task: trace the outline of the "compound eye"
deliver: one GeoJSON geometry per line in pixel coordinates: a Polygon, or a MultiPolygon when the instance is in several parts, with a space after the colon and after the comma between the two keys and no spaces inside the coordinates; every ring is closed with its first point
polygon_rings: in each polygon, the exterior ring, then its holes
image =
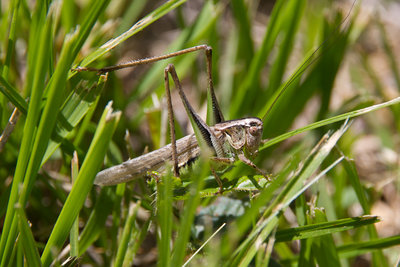
{"type": "Polygon", "coordinates": [[[255,135],[257,135],[259,131],[258,129],[259,128],[254,126],[249,128],[249,133],[254,136],[255,135]]]}

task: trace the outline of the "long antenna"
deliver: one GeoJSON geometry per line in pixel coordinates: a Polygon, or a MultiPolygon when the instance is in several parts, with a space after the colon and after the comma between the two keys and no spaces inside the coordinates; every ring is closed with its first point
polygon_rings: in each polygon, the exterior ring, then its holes
{"type": "MultiPolygon", "coordinates": [[[[317,56],[314,58],[315,55],[323,48],[325,44],[335,36],[337,36],[337,34],[340,30],[341,29],[343,24],[348,23],[348,19],[354,7],[357,0],[354,0],[350,9],[346,16],[341,23],[337,26],[333,32],[334,34],[331,35],[322,42],[317,48],[297,70],[290,78],[285,84],[285,85],[274,99],[274,100],[263,117],[262,120],[264,121],[267,117],[276,103],[280,97],[292,83],[302,75],[305,71],[310,66],[317,60],[321,57],[323,53],[321,53],[317,56]],[[307,66],[304,68],[302,67],[307,66]]],[[[328,45],[327,49],[331,47],[329,46],[328,45]]]]}

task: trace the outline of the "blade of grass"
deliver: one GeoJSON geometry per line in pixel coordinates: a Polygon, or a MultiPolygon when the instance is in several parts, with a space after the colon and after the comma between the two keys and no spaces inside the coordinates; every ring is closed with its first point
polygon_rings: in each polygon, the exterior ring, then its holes
{"type": "Polygon", "coordinates": [[[36,245],[33,234],[29,225],[29,222],[26,217],[24,211],[21,207],[17,207],[16,210],[17,217],[19,229],[20,234],[18,242],[22,247],[24,252],[24,256],[26,261],[28,264],[28,266],[40,266],[40,258],[38,250],[36,246],[36,245]]]}
{"type": "Polygon", "coordinates": [[[5,97],[15,106],[22,112],[20,113],[26,114],[27,112],[27,104],[23,98],[14,87],[7,82],[1,75],[0,77],[0,92],[2,92],[5,97]]]}
{"type": "Polygon", "coordinates": [[[8,36],[6,54],[5,59],[1,67],[2,77],[7,80],[9,72],[12,56],[14,52],[15,40],[16,34],[16,30],[18,19],[19,12],[20,0],[16,0],[18,1],[13,1],[10,6],[10,13],[12,13],[10,21],[10,26],[8,36]]]}
{"type": "Polygon", "coordinates": [[[53,129],[61,106],[62,100],[59,96],[65,88],[67,74],[72,63],[74,57],[71,52],[77,36],[76,34],[67,35],[57,66],[53,75],[46,88],[47,94],[47,99],[37,131],[31,154],[31,159],[29,162],[25,176],[25,179],[19,200],[21,204],[25,204],[27,200],[34,182],[49,141],[53,129]]]}
{"type": "Polygon", "coordinates": [[[249,61],[253,58],[254,54],[253,40],[251,36],[252,30],[252,26],[249,19],[249,14],[248,5],[245,4],[243,0],[231,0],[232,10],[235,18],[237,22],[236,23],[238,30],[239,37],[238,42],[238,51],[240,59],[247,61],[245,64],[247,68],[250,63],[249,61]]]}
{"type": "Polygon", "coordinates": [[[129,248],[128,247],[127,255],[125,255],[124,267],[130,265],[133,261],[134,257],[140,249],[142,244],[144,241],[148,232],[149,230],[150,232],[150,226],[152,221],[151,219],[147,219],[149,220],[145,221],[140,231],[135,237],[134,241],[134,245],[129,248]]]}
{"type": "Polygon", "coordinates": [[[365,108],[349,112],[333,117],[313,123],[301,128],[294,130],[273,138],[260,147],[260,150],[262,150],[273,145],[289,138],[295,135],[314,129],[327,125],[337,122],[360,116],[380,109],[386,107],[400,103],[400,97],[391,100],[380,104],[375,105],[365,108]]]}
{"type": "MultiPolygon", "coordinates": [[[[71,228],[70,235],[70,256],[73,257],[78,257],[79,255],[79,244],[78,240],[79,234],[79,213],[76,219],[75,219],[71,228]]],[[[78,156],[76,152],[75,151],[73,158],[71,162],[71,176],[72,184],[74,184],[78,175],[79,171],[79,165],[78,156]]]]}
{"type": "Polygon", "coordinates": [[[338,247],[338,251],[341,256],[344,257],[352,257],[363,254],[367,252],[370,252],[374,250],[387,248],[389,247],[398,246],[400,243],[400,235],[395,235],[397,236],[386,237],[388,238],[382,238],[374,240],[363,242],[357,242],[340,246],[338,247]]]}
{"type": "Polygon", "coordinates": [[[278,1],[273,8],[269,23],[259,50],[256,53],[250,65],[249,70],[246,75],[244,81],[239,85],[237,90],[233,93],[233,99],[230,112],[231,116],[238,117],[239,110],[244,99],[250,88],[260,88],[260,79],[261,71],[263,68],[272,49],[278,35],[283,18],[279,15],[284,13],[285,8],[287,8],[286,1],[278,1]]]}
{"type": "Polygon", "coordinates": [[[317,237],[338,232],[345,231],[359,227],[376,223],[381,221],[378,216],[365,215],[363,216],[340,219],[339,220],[322,222],[281,230],[278,230],[276,234],[276,242],[284,242],[294,240],[298,240],[317,237]]]}
{"type": "Polygon", "coordinates": [[[189,197],[185,202],[183,215],[181,218],[179,225],[177,237],[174,245],[171,262],[171,266],[181,266],[184,258],[191,229],[196,210],[199,204],[200,200],[200,192],[204,185],[204,179],[208,174],[209,167],[208,165],[208,161],[202,160],[196,168],[197,174],[193,176],[193,182],[189,191],[189,197]]]}
{"type": "Polygon", "coordinates": [[[288,63],[289,57],[293,48],[294,38],[298,29],[301,17],[304,11],[305,1],[290,1],[291,5],[288,5],[285,11],[284,17],[288,18],[288,20],[285,20],[284,27],[285,34],[281,44],[275,61],[272,65],[268,87],[266,90],[268,92],[272,92],[278,88],[282,81],[283,76],[288,63]]]}
{"type": "MultiPolygon", "coordinates": [[[[326,22],[325,32],[328,32],[322,44],[308,55],[285,83],[276,90],[273,94],[266,92],[263,97],[258,98],[260,110],[258,116],[263,118],[265,128],[264,136],[271,136],[276,135],[288,129],[295,119],[301,112],[311,97],[317,92],[322,91],[321,97],[323,101],[329,101],[334,79],[341,62],[343,58],[344,52],[349,43],[349,35],[352,31],[352,21],[348,18],[351,12],[351,8],[346,18],[342,20],[342,16],[340,12],[336,17],[341,18],[331,23],[326,22]],[[315,65],[307,75],[302,74],[313,65],[315,65]],[[265,103],[261,103],[263,99],[270,99],[265,103]],[[342,30],[343,25],[350,25],[342,30]],[[302,81],[300,77],[305,76],[302,81]]],[[[325,113],[325,109],[326,103],[321,104],[320,115],[325,113]]],[[[270,87],[271,90],[275,88],[270,87]]]]}
{"type": "Polygon", "coordinates": [[[275,227],[278,221],[279,215],[288,205],[310,186],[314,183],[341,160],[342,158],[332,164],[313,179],[305,186],[302,186],[305,181],[317,170],[322,162],[326,157],[339,139],[347,129],[349,125],[346,125],[336,132],[328,139],[316,146],[309,157],[306,160],[302,168],[289,182],[265,212],[263,216],[257,224],[257,228],[252,231],[236,250],[233,254],[228,264],[240,264],[244,266],[250,262],[256,253],[256,247],[251,245],[257,242],[263,242],[275,227]]]}
{"type": "MultiPolygon", "coordinates": [[[[110,51],[133,35],[142,30],[146,27],[177,7],[187,1],[185,0],[172,0],[165,3],[161,6],[139,21],[134,25],[127,31],[115,38],[109,41],[93,52],[84,59],[78,66],[84,67],[110,51]]],[[[70,77],[71,77],[76,73],[71,73],[70,77]]]]}
{"type": "MultiPolygon", "coordinates": [[[[185,29],[182,32],[171,45],[169,45],[166,52],[178,51],[186,46],[190,47],[196,45],[204,39],[205,35],[216,22],[216,19],[221,15],[222,11],[221,5],[213,4],[212,1],[207,1],[206,5],[203,8],[192,26],[185,29]]],[[[141,80],[138,86],[134,91],[129,101],[132,101],[138,98],[142,99],[151,92],[150,90],[152,87],[153,89],[156,81],[160,86],[155,90],[158,92],[164,92],[163,80],[158,78],[162,76],[163,70],[166,66],[165,62],[160,62],[154,64],[144,77],[141,80]]],[[[172,61],[181,79],[189,68],[180,64],[182,57],[179,57],[172,61]]],[[[192,63],[196,55],[188,55],[183,56],[187,65],[192,63]]]]}
{"type": "Polygon", "coordinates": [[[128,28],[135,23],[138,17],[145,7],[147,2],[148,1],[132,1],[123,17],[119,26],[116,32],[117,35],[120,35],[128,28]]]}
{"type": "MultiPolygon", "coordinates": [[[[321,266],[329,266],[334,267],[340,265],[339,257],[331,234],[329,234],[316,237],[312,238],[312,243],[313,241],[312,247],[313,255],[316,260],[316,263],[321,266]]],[[[327,222],[327,218],[325,212],[320,208],[316,207],[312,207],[308,216],[310,222],[322,223],[327,222]]]]}
{"type": "MultiPolygon", "coordinates": [[[[271,207],[277,206],[279,208],[274,211],[269,217],[264,220],[262,219],[256,224],[260,226],[258,226],[246,240],[246,241],[241,244],[241,249],[236,250],[239,252],[242,248],[241,254],[238,255],[236,261],[240,260],[240,265],[245,266],[250,262],[256,253],[256,246],[253,244],[260,242],[264,242],[271,233],[275,228],[278,222],[280,215],[283,211],[292,202],[302,193],[308,188],[322,177],[330,170],[338,164],[343,158],[339,158],[338,160],[325,169],[320,173],[293,196],[287,195],[284,192],[279,195],[288,198],[282,205],[271,205],[271,207]],[[251,240],[250,236],[254,236],[254,241],[251,240]],[[247,243],[247,245],[244,244],[247,243]]],[[[316,160],[318,161],[321,155],[316,155],[316,160]]],[[[314,162],[310,165],[314,168],[316,164],[314,162]]],[[[305,167],[305,174],[309,171],[305,167]]],[[[284,189],[292,187],[288,186],[284,189]]],[[[267,210],[265,214],[269,211],[267,210]]],[[[276,198],[279,199],[279,196],[276,198]]]]}
{"type": "Polygon", "coordinates": [[[14,206],[18,200],[19,196],[18,190],[24,179],[27,166],[29,162],[32,147],[35,134],[36,127],[39,117],[45,75],[47,71],[49,44],[47,41],[50,34],[51,26],[51,21],[50,19],[44,22],[44,17],[41,21],[42,31],[36,36],[40,36],[40,49],[36,55],[36,69],[28,68],[28,77],[30,72],[36,72],[34,76],[32,76],[32,94],[30,98],[30,104],[28,110],[26,122],[24,128],[24,133],[21,144],[21,148],[17,164],[12,187],[7,209],[6,217],[4,222],[2,235],[0,242],[0,252],[3,256],[2,257],[1,266],[6,266],[11,252],[11,248],[15,241],[17,226],[17,222],[13,223],[14,213],[14,206]]]}
{"type": "MultiPolygon", "coordinates": [[[[12,14],[11,18],[7,44],[6,53],[5,59],[1,68],[1,77],[8,81],[9,72],[12,56],[14,52],[15,40],[16,30],[16,26],[18,21],[19,8],[20,4],[20,0],[11,2],[10,9],[12,14]]],[[[3,126],[7,119],[6,107],[7,103],[5,96],[0,96],[0,126],[3,126]]]]}
{"type": "MultiPolygon", "coordinates": [[[[95,23],[99,17],[104,11],[105,9],[108,5],[110,1],[111,0],[92,0],[89,11],[85,19],[81,25],[75,45],[74,49],[72,53],[73,55],[77,55],[78,53],[81,49],[84,43],[87,39],[95,23]]],[[[72,77],[71,76],[71,72],[69,76],[68,78],[72,77]]]]}
{"type": "MultiPolygon", "coordinates": [[[[260,211],[263,207],[267,206],[273,197],[275,192],[283,185],[286,179],[292,171],[296,168],[299,163],[299,159],[293,159],[286,165],[287,167],[279,173],[278,177],[274,178],[274,181],[261,191],[260,195],[255,199],[250,208],[249,208],[244,216],[240,217],[236,224],[237,224],[237,228],[238,232],[231,236],[236,237],[240,239],[247,232],[249,227],[254,224],[258,215],[260,211]]],[[[236,226],[232,228],[236,230],[236,226]]]]}
{"type": "Polygon", "coordinates": [[[160,230],[160,234],[158,239],[159,257],[158,262],[158,266],[171,266],[171,254],[170,256],[171,246],[173,219],[172,202],[173,194],[172,175],[169,171],[169,173],[163,177],[161,182],[157,184],[157,218],[158,226],[160,230]]]}
{"type": "MultiPolygon", "coordinates": [[[[364,187],[361,185],[361,181],[356,168],[355,162],[347,158],[343,161],[343,166],[348,175],[349,180],[352,186],[356,193],[358,200],[360,204],[363,209],[364,213],[369,214],[371,213],[371,209],[369,204],[367,198],[364,187]]],[[[388,266],[388,264],[384,256],[382,251],[376,251],[372,253],[373,259],[372,259],[376,266],[380,265],[378,263],[388,266]]],[[[367,227],[370,238],[373,240],[378,239],[378,234],[376,229],[374,225],[371,225],[367,227]]]]}
{"type": "Polygon", "coordinates": [[[101,118],[91,145],[80,170],[77,178],[59,216],[43,252],[41,259],[43,265],[48,266],[51,262],[55,250],[59,250],[66,239],[74,221],[78,214],[93,184],[94,179],[103,161],[107,148],[120,117],[121,113],[119,112],[113,113],[110,102],[106,107],[101,118]]]}
{"type": "Polygon", "coordinates": [[[84,89],[77,92],[72,92],[64,103],[61,111],[58,118],[58,122],[53,135],[55,137],[50,140],[41,164],[42,165],[47,161],[54,152],[60,145],[63,139],[67,138],[71,131],[75,128],[88,112],[90,109],[94,109],[96,106],[101,93],[105,85],[106,80],[106,76],[99,76],[99,78],[96,87],[88,90],[84,89]]]}
{"type": "Polygon", "coordinates": [[[84,229],[83,229],[79,238],[79,256],[82,256],[83,254],[88,248],[91,245],[97,240],[102,231],[104,231],[104,228],[107,218],[113,209],[113,202],[115,199],[111,192],[112,188],[106,188],[101,190],[100,194],[93,209],[87,222],[84,229]]]}
{"type": "Polygon", "coordinates": [[[133,225],[134,225],[137,213],[140,207],[141,202],[139,200],[139,202],[135,204],[131,204],[129,211],[128,218],[125,224],[121,238],[118,248],[115,263],[114,261],[114,266],[118,267],[123,266],[123,264],[127,249],[132,233],[133,225]]]}

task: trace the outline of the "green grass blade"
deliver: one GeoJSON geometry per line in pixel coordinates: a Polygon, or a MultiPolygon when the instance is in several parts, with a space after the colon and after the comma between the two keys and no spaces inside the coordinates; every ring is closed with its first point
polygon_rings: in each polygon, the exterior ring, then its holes
{"type": "Polygon", "coordinates": [[[200,192],[204,185],[204,179],[208,174],[208,162],[204,161],[196,168],[197,175],[193,175],[193,182],[189,191],[189,198],[185,202],[183,215],[180,221],[177,237],[174,245],[171,262],[171,266],[181,266],[183,262],[191,228],[196,210],[196,208],[200,201],[200,192]]]}
{"type": "Polygon", "coordinates": [[[60,56],[60,58],[54,73],[46,88],[47,94],[47,99],[38,128],[37,133],[31,154],[31,159],[27,168],[25,179],[19,202],[25,204],[27,200],[34,182],[52,132],[52,130],[55,125],[58,113],[61,107],[62,99],[59,95],[65,88],[66,81],[68,72],[73,60],[71,56],[71,52],[75,41],[76,35],[70,35],[72,36],[67,36],[65,44],[60,56]]]}
{"type": "Polygon", "coordinates": [[[231,107],[230,115],[236,117],[240,114],[241,110],[239,110],[243,105],[243,100],[250,90],[258,91],[260,87],[260,78],[261,72],[270,54],[277,37],[280,31],[281,19],[280,14],[283,14],[286,7],[286,1],[278,1],[274,7],[272,11],[271,17],[261,45],[259,49],[255,54],[250,65],[249,70],[244,78],[244,80],[240,85],[239,83],[238,89],[234,91],[233,101],[231,107]]]}
{"type": "MultiPolygon", "coordinates": [[[[360,204],[365,214],[371,214],[371,208],[368,202],[365,190],[363,186],[361,185],[360,180],[354,161],[346,159],[343,164],[345,170],[348,175],[349,180],[352,186],[355,191],[360,204]]],[[[381,251],[375,251],[372,255],[376,266],[380,264],[388,265],[384,256],[381,251]]],[[[374,225],[368,226],[368,231],[369,235],[372,240],[378,239],[378,234],[376,229],[374,225]]]]}
{"type": "Polygon", "coordinates": [[[14,49],[16,38],[16,30],[18,19],[19,12],[20,0],[11,3],[10,8],[10,13],[12,13],[10,24],[10,26],[7,43],[7,51],[5,59],[3,65],[1,66],[2,70],[2,74],[1,76],[6,79],[8,79],[9,72],[12,56],[14,52],[15,47],[14,49]]]}
{"type": "Polygon", "coordinates": [[[286,168],[280,172],[279,177],[274,178],[274,182],[267,187],[262,190],[259,197],[253,201],[251,207],[247,210],[246,215],[241,217],[238,221],[237,226],[238,233],[234,234],[240,237],[246,233],[251,225],[256,221],[260,210],[265,206],[271,201],[273,197],[275,192],[283,185],[287,177],[289,176],[290,172],[293,172],[299,163],[299,160],[293,159],[288,163],[286,168]]]}
{"type": "Polygon", "coordinates": [[[173,0],[165,3],[161,6],[139,21],[128,30],[119,36],[109,41],[103,45],[98,49],[86,57],[78,66],[84,67],[110,51],[117,46],[138,32],[142,30],[155,21],[180,5],[182,4],[187,0],[173,0]]]}
{"type": "Polygon", "coordinates": [[[333,117],[313,123],[306,126],[286,133],[276,137],[270,140],[260,147],[260,150],[264,149],[298,134],[314,129],[327,125],[337,122],[350,119],[356,117],[387,107],[400,103],[400,97],[388,101],[380,104],[378,104],[365,108],[349,112],[333,117]]]}
{"type": "Polygon", "coordinates": [[[140,201],[136,204],[131,204],[131,206],[129,210],[128,218],[125,224],[121,238],[121,240],[119,244],[115,262],[114,265],[115,267],[123,266],[124,259],[127,251],[128,243],[131,239],[132,231],[135,221],[138,209],[140,208],[140,201]]]}
{"type": "Polygon", "coordinates": [[[250,10],[248,10],[246,5],[243,0],[231,0],[232,9],[234,16],[237,21],[239,38],[238,41],[238,57],[244,61],[248,61],[245,63],[246,67],[250,64],[250,62],[254,55],[254,51],[253,42],[251,35],[252,31],[252,26],[250,22],[249,15],[250,10]]]}
{"type": "Polygon", "coordinates": [[[293,50],[294,38],[298,29],[301,17],[303,13],[305,5],[305,1],[291,1],[286,10],[283,16],[289,19],[285,21],[285,35],[279,50],[276,60],[272,64],[272,68],[270,72],[270,77],[268,87],[266,90],[268,92],[272,92],[278,88],[282,81],[283,76],[285,70],[287,66],[288,60],[292,50],[293,50]]]}
{"type": "MultiPolygon", "coordinates": [[[[2,66],[0,67],[2,79],[7,80],[9,75],[9,70],[13,53],[14,53],[14,49],[16,38],[16,26],[18,21],[18,12],[20,4],[20,1],[13,1],[10,6],[10,13],[12,13],[10,24],[9,35],[8,33],[7,50],[5,58],[2,66]]],[[[7,103],[6,98],[0,95],[0,126],[3,126],[7,119],[6,106],[7,103]]]]}
{"type": "Polygon", "coordinates": [[[27,105],[25,101],[22,96],[18,93],[16,89],[11,85],[1,76],[0,77],[0,90],[6,98],[24,114],[26,115],[27,111],[27,105]]]}
{"type": "MultiPolygon", "coordinates": [[[[199,44],[213,25],[215,25],[217,18],[222,14],[222,7],[217,4],[213,4],[212,1],[207,1],[200,14],[196,18],[195,22],[189,27],[184,30],[168,47],[167,52],[171,52],[199,44]]],[[[145,76],[141,79],[140,83],[131,96],[130,101],[143,98],[150,93],[152,88],[157,84],[160,86],[155,90],[158,92],[165,90],[163,80],[159,78],[163,76],[163,70],[166,66],[166,62],[159,62],[154,64],[145,76]]],[[[197,55],[186,55],[184,61],[181,57],[171,61],[173,62],[181,80],[187,71],[190,64],[197,55]],[[180,64],[182,60],[182,64],[180,64]]]]}
{"type": "Polygon", "coordinates": [[[160,250],[159,253],[158,266],[171,266],[171,257],[170,253],[171,249],[170,242],[172,238],[173,215],[172,206],[173,194],[172,177],[171,173],[164,176],[161,182],[157,184],[157,190],[158,194],[157,199],[157,216],[158,226],[160,230],[160,235],[158,239],[158,246],[160,250]]]}
{"type": "Polygon", "coordinates": [[[42,19],[43,27],[40,36],[41,43],[39,53],[37,54],[36,69],[29,69],[32,73],[35,72],[33,83],[32,92],[26,122],[24,129],[24,134],[22,139],[21,150],[19,155],[8,205],[6,217],[4,223],[0,244],[0,250],[2,254],[2,259],[1,266],[6,266],[11,252],[11,248],[15,240],[15,232],[17,228],[17,222],[12,223],[14,215],[14,206],[18,200],[19,197],[18,190],[24,179],[27,166],[28,165],[35,135],[36,125],[38,121],[44,84],[44,79],[47,69],[49,45],[47,41],[50,34],[51,26],[51,20],[49,19],[46,24],[42,19]]]}
{"type": "Polygon", "coordinates": [[[77,55],[84,43],[88,37],[96,21],[103,12],[108,5],[110,1],[111,0],[92,0],[90,5],[89,6],[91,7],[81,26],[79,30],[79,32],[75,45],[74,50],[72,53],[75,55],[77,55]]]}
{"type": "MultiPolygon", "coordinates": [[[[340,264],[339,258],[334,243],[333,238],[331,234],[327,234],[319,237],[313,238],[313,254],[316,260],[316,263],[321,266],[329,266],[333,267],[335,266],[339,266],[340,264]]],[[[327,221],[326,215],[323,210],[322,210],[314,206],[309,214],[309,221],[319,223],[317,222],[322,222],[322,223],[327,221]]]]}
{"type": "Polygon", "coordinates": [[[114,200],[113,195],[111,192],[112,188],[106,188],[101,190],[100,194],[93,209],[87,222],[84,229],[83,229],[79,238],[79,256],[82,256],[89,246],[93,244],[93,242],[97,240],[104,229],[107,218],[111,213],[113,209],[113,202],[114,200]]]}
{"type": "Polygon", "coordinates": [[[233,254],[232,261],[230,264],[240,264],[244,266],[250,262],[256,253],[256,248],[251,245],[258,239],[264,241],[278,223],[279,213],[286,207],[306,189],[340,161],[334,163],[314,179],[310,181],[308,185],[303,187],[303,183],[318,169],[322,162],[328,155],[330,151],[344,133],[348,126],[346,126],[337,131],[329,139],[324,140],[323,144],[318,144],[309,157],[305,160],[304,165],[300,171],[293,177],[267,209],[264,213],[264,215],[257,224],[257,228],[252,231],[233,254]]]}
{"type": "Polygon", "coordinates": [[[358,255],[378,249],[382,249],[394,246],[398,246],[400,243],[400,236],[396,235],[391,237],[376,239],[378,240],[374,240],[363,242],[359,242],[343,245],[338,247],[338,252],[344,256],[346,257],[358,255]]]}
{"type": "Polygon", "coordinates": [[[29,226],[29,221],[28,221],[22,208],[18,207],[16,210],[18,223],[19,227],[20,237],[18,241],[18,242],[22,247],[24,251],[24,256],[29,267],[30,266],[41,266],[40,258],[38,250],[36,246],[36,245],[33,234],[30,227],[29,226]]]}
{"type": "Polygon", "coordinates": [[[285,241],[304,239],[317,237],[342,231],[345,231],[359,227],[380,222],[380,217],[367,215],[363,216],[351,218],[346,218],[333,221],[329,221],[311,224],[306,225],[277,231],[276,236],[276,242],[287,242],[285,241]]]}
{"type": "Polygon", "coordinates": [[[137,21],[137,19],[145,7],[146,3],[146,1],[132,1],[123,17],[119,26],[116,32],[117,35],[120,35],[128,29],[137,21]]]}
{"type": "MultiPolygon", "coordinates": [[[[289,79],[283,84],[272,94],[264,94],[265,98],[260,97],[259,104],[261,112],[257,115],[262,117],[266,128],[264,132],[264,136],[271,136],[276,135],[288,129],[304,108],[306,104],[315,93],[319,92],[321,100],[319,116],[320,120],[325,116],[332,91],[333,83],[347,47],[349,44],[349,36],[352,31],[352,21],[348,22],[350,26],[340,31],[340,27],[346,20],[342,21],[342,17],[339,13],[338,18],[332,24],[326,23],[325,29],[326,34],[324,43],[306,57],[289,79]],[[305,75],[302,74],[309,68],[313,69],[305,75]],[[269,99],[266,103],[264,99],[269,99]],[[302,76],[303,81],[299,80],[302,76]]],[[[270,87],[270,91],[277,87],[270,87]]]]}
{"type": "Polygon", "coordinates": [[[101,165],[107,148],[120,117],[120,112],[113,113],[110,103],[105,109],[99,123],[99,125],[87,154],[80,170],[78,176],[59,216],[44,250],[41,258],[42,264],[46,266],[50,264],[54,255],[52,254],[54,250],[59,250],[66,239],[71,227],[81,208],[89,192],[92,187],[95,176],[101,165]]]}
{"type": "Polygon", "coordinates": [[[57,138],[53,138],[48,145],[44,156],[41,165],[43,165],[60,145],[62,140],[65,139],[78,124],[82,120],[89,110],[95,108],[101,93],[104,87],[106,80],[105,76],[100,76],[97,84],[95,88],[88,89],[78,89],[77,92],[72,92],[63,105],[58,118],[58,122],[55,129],[53,136],[57,138]]]}
{"type": "MultiPolygon", "coordinates": [[[[70,256],[73,257],[78,257],[79,255],[79,213],[76,219],[75,219],[71,228],[70,235],[70,256]]],[[[74,153],[73,160],[72,158],[71,165],[71,178],[72,184],[74,184],[78,175],[79,171],[79,165],[77,153],[74,153]]]]}

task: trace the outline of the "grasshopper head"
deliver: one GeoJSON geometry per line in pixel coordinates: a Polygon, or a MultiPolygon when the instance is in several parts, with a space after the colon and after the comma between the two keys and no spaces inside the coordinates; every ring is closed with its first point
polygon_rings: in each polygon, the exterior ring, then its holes
{"type": "Polygon", "coordinates": [[[263,128],[263,123],[261,119],[255,117],[253,118],[248,118],[244,119],[245,125],[244,123],[245,128],[246,136],[245,150],[248,154],[250,157],[254,157],[257,155],[259,146],[262,138],[263,128]]]}
{"type": "Polygon", "coordinates": [[[253,117],[255,118],[247,118],[235,120],[227,121],[220,123],[216,124],[213,129],[223,134],[223,135],[229,143],[230,146],[236,150],[241,150],[245,152],[249,157],[255,157],[258,151],[259,146],[261,141],[263,129],[263,124],[261,119],[253,117]]]}

